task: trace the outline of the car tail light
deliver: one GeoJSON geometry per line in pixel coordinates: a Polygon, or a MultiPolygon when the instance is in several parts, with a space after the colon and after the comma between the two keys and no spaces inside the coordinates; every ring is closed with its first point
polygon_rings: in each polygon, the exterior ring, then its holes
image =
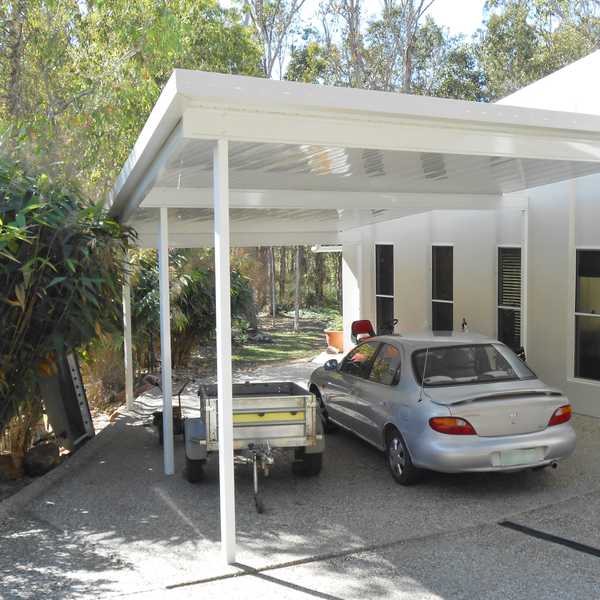
{"type": "Polygon", "coordinates": [[[451,435],[476,435],[476,431],[470,423],[464,419],[453,417],[437,417],[429,419],[429,423],[431,428],[438,432],[451,435]]]}
{"type": "Polygon", "coordinates": [[[556,409],[549,421],[548,426],[552,426],[564,423],[570,420],[572,415],[572,407],[568,404],[560,407],[556,409]]]}

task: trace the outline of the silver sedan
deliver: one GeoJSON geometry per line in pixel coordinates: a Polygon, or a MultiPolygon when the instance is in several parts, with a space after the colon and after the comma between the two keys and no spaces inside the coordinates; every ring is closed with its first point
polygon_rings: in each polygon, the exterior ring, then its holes
{"type": "Polygon", "coordinates": [[[333,359],[313,372],[309,387],[319,400],[326,429],[334,425],[343,427],[385,452],[391,473],[398,483],[406,485],[416,482],[422,469],[446,472],[508,471],[545,467],[569,456],[575,449],[575,433],[570,423],[571,407],[567,398],[559,391],[547,386],[507,347],[496,340],[472,334],[453,333],[431,334],[410,336],[377,336],[361,343],[345,356],[341,363],[333,359]]]}

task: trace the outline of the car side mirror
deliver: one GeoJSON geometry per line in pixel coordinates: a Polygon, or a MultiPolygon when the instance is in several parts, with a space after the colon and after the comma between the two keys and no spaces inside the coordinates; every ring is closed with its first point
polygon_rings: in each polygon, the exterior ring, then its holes
{"type": "Polygon", "coordinates": [[[337,370],[339,362],[335,359],[331,359],[324,363],[324,368],[325,370],[330,371],[337,370]]]}

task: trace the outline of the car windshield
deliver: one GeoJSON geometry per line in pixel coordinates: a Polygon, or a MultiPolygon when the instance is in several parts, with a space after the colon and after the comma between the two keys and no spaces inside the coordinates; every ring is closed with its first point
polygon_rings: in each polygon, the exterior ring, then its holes
{"type": "Polygon", "coordinates": [[[427,386],[442,386],[530,379],[535,377],[534,373],[508,348],[500,344],[474,344],[475,345],[439,346],[413,352],[413,363],[418,383],[427,386]],[[423,380],[423,370],[426,374],[423,380]]]}

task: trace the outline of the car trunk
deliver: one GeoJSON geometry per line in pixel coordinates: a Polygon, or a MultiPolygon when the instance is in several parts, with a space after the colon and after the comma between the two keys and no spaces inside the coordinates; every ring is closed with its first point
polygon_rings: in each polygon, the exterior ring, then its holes
{"type": "Polygon", "coordinates": [[[452,416],[464,418],[472,425],[479,436],[486,437],[532,433],[545,429],[552,415],[557,408],[567,403],[566,399],[559,391],[544,387],[539,381],[533,382],[518,381],[499,384],[430,388],[426,391],[433,402],[447,406],[452,416]]]}

